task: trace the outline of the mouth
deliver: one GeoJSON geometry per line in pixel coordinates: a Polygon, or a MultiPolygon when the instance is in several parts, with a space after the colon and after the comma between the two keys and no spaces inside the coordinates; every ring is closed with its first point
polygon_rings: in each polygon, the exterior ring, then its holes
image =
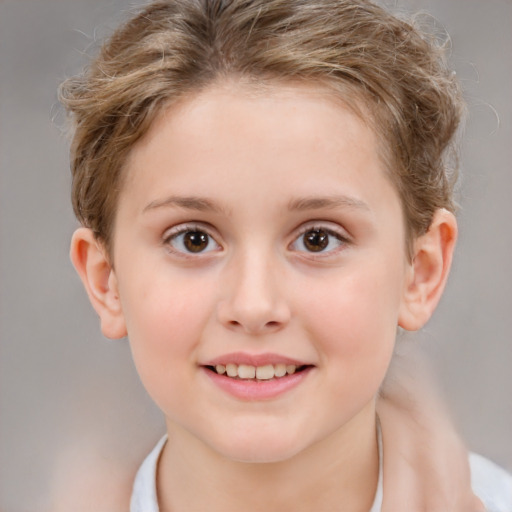
{"type": "Polygon", "coordinates": [[[236,380],[253,381],[265,381],[278,380],[288,376],[300,373],[312,367],[312,365],[299,365],[279,363],[277,364],[268,364],[260,366],[256,366],[244,364],[227,363],[227,364],[206,365],[205,368],[209,371],[221,376],[236,380]]]}
{"type": "Polygon", "coordinates": [[[315,365],[292,359],[282,355],[269,353],[261,354],[250,354],[238,352],[224,355],[209,361],[205,361],[200,366],[208,379],[224,392],[238,400],[251,402],[273,400],[286,395],[304,382],[309,381],[308,375],[312,375],[315,365]]]}

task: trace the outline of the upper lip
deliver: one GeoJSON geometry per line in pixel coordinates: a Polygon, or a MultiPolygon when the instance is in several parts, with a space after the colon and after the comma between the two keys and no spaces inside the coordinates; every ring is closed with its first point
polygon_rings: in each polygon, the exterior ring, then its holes
{"type": "Polygon", "coordinates": [[[211,366],[231,364],[242,365],[240,364],[251,365],[256,367],[260,366],[282,364],[300,366],[304,366],[310,364],[303,361],[278,354],[271,353],[255,354],[250,354],[242,352],[235,352],[216,357],[203,363],[202,366],[211,366]]]}

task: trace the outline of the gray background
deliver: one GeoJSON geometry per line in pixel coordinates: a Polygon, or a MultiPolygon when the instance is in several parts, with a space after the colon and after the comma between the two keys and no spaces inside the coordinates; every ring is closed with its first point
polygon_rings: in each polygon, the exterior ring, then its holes
{"type": "MultiPolygon", "coordinates": [[[[69,238],[76,225],[69,204],[68,144],[60,128],[64,119],[56,105],[56,88],[63,78],[76,72],[85,61],[83,52],[115,26],[122,12],[136,4],[123,0],[0,0],[0,351],[0,509],[4,512],[41,511],[49,507],[52,495],[73,467],[93,467],[98,459],[115,471],[117,461],[134,467],[164,430],[163,422],[138,381],[126,343],[106,341],[101,336],[97,320],[68,259],[69,238]]],[[[470,113],[464,141],[459,247],[448,289],[432,322],[411,343],[422,344],[432,360],[457,424],[471,448],[512,470],[512,343],[512,237],[511,222],[512,103],[510,94],[512,79],[512,2],[508,0],[414,0],[392,3],[407,10],[426,10],[450,33],[453,42],[452,63],[464,85],[470,113]]]]}

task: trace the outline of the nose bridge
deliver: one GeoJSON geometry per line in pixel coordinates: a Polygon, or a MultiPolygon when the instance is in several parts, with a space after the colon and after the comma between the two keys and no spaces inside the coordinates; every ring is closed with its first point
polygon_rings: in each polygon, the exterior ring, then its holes
{"type": "Polygon", "coordinates": [[[279,279],[280,273],[278,257],[262,244],[251,244],[250,247],[241,248],[238,254],[234,255],[230,263],[227,292],[219,304],[219,318],[228,328],[242,330],[248,333],[255,333],[266,332],[279,329],[286,324],[290,317],[289,307],[279,279]]]}

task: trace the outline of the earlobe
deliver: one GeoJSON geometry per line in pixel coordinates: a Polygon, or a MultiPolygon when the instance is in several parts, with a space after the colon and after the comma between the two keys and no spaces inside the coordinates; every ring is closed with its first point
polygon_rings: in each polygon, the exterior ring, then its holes
{"type": "Polygon", "coordinates": [[[399,314],[398,325],[407,330],[418,330],[429,320],[441,297],[447,280],[453,256],[457,235],[457,225],[454,215],[445,209],[438,209],[434,215],[431,225],[426,233],[415,240],[413,259],[408,269],[399,314]]]}
{"type": "Polygon", "coordinates": [[[83,227],[76,230],[72,238],[70,250],[70,255],[72,262],[84,285],[92,305],[100,318],[102,332],[107,338],[116,339],[126,336],[127,332],[120,300],[116,275],[110,263],[103,246],[94,236],[92,230],[83,227]]]}

